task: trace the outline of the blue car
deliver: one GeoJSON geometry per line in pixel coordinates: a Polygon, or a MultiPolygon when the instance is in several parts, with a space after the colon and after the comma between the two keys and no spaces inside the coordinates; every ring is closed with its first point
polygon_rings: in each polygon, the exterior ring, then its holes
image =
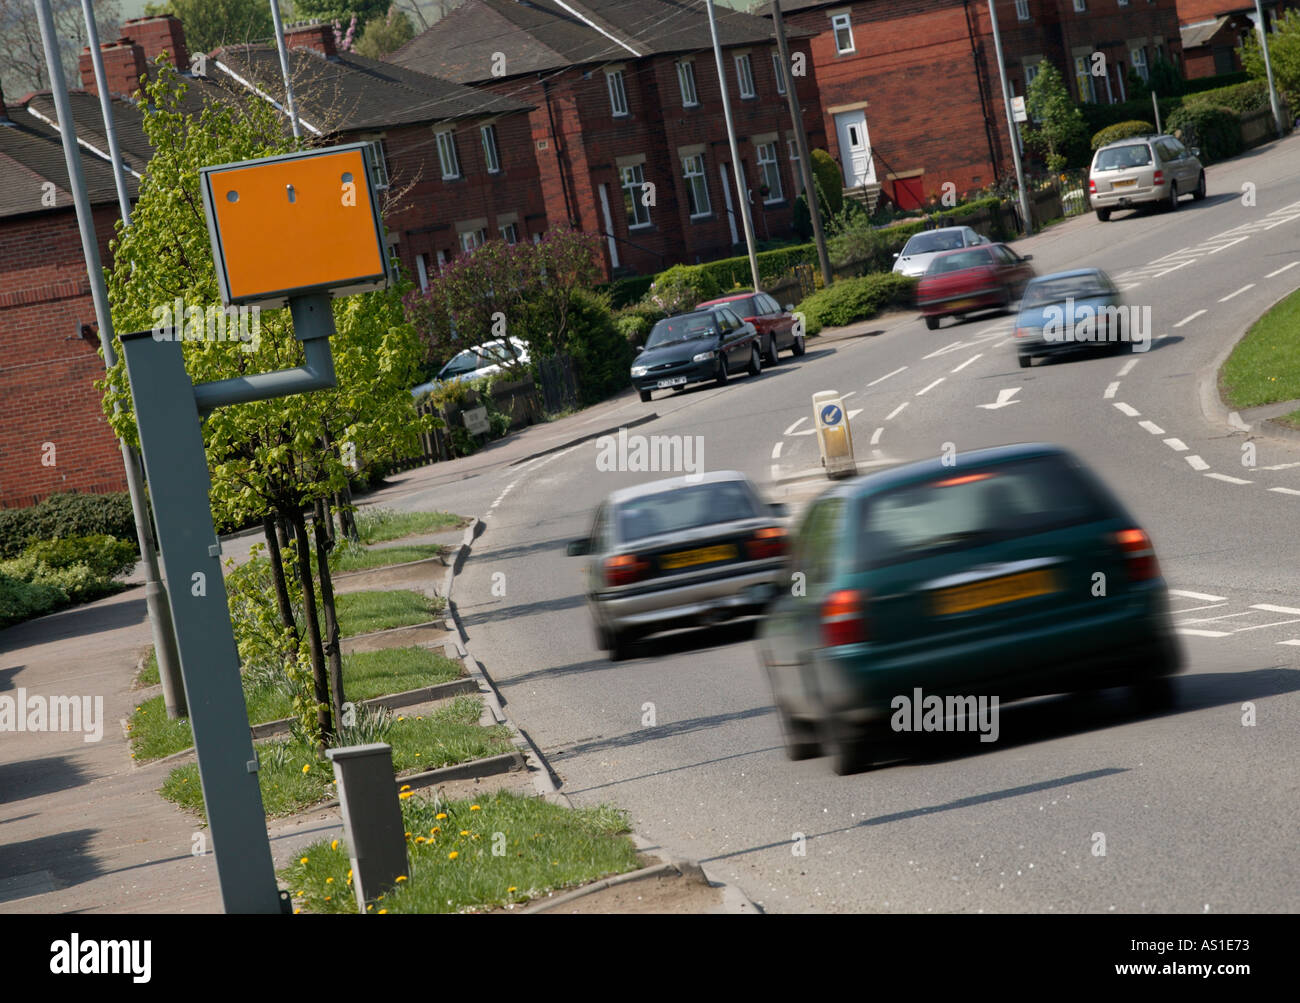
{"type": "Polygon", "coordinates": [[[1125,305],[1115,284],[1105,272],[1096,268],[1086,268],[1036,277],[1025,288],[1015,327],[1015,347],[1020,367],[1029,367],[1036,357],[1082,352],[1144,350],[1149,343],[1149,316],[1125,305]]]}

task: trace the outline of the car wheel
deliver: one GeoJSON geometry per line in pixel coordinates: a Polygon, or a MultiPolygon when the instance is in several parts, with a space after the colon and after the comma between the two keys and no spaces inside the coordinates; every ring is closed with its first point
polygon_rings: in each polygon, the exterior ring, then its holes
{"type": "Polygon", "coordinates": [[[640,390],[639,394],[641,402],[650,402],[652,398],[652,391],[648,390],[640,390]]]}
{"type": "Polygon", "coordinates": [[[1166,204],[1167,211],[1176,211],[1179,206],[1179,195],[1176,182],[1171,179],[1169,189],[1169,195],[1166,204]]]}
{"type": "Polygon", "coordinates": [[[1099,208],[1095,210],[1098,220],[1102,222],[1106,222],[1110,220],[1112,210],[1108,208],[1099,208]]]}
{"type": "Polygon", "coordinates": [[[821,748],[816,739],[815,728],[809,723],[796,721],[782,705],[777,703],[777,713],[785,744],[786,757],[794,762],[818,757],[821,753],[821,748]]]}
{"type": "Polygon", "coordinates": [[[1177,702],[1176,691],[1169,676],[1161,676],[1141,682],[1133,687],[1133,695],[1136,706],[1143,712],[1156,712],[1171,709],[1177,702]]]}
{"type": "Polygon", "coordinates": [[[820,722],[820,743],[830,760],[831,769],[836,775],[843,776],[861,773],[872,766],[872,742],[864,729],[851,726],[834,717],[827,717],[820,722]]]}
{"type": "Polygon", "coordinates": [[[767,344],[767,349],[764,360],[768,366],[776,366],[779,360],[775,334],[769,336],[767,344]]]}
{"type": "Polygon", "coordinates": [[[606,633],[607,641],[606,648],[609,660],[613,662],[622,661],[628,657],[630,645],[633,639],[625,632],[611,630],[606,633]]]}
{"type": "Polygon", "coordinates": [[[726,357],[724,352],[719,351],[718,367],[715,379],[717,385],[722,386],[727,384],[729,375],[726,357]]]}
{"type": "Polygon", "coordinates": [[[1021,354],[1018,357],[1018,363],[1021,368],[1029,368],[1032,364],[1032,356],[1021,354]]]}
{"type": "Polygon", "coordinates": [[[1200,201],[1205,199],[1206,195],[1206,180],[1204,171],[1202,170],[1199,175],[1197,186],[1193,193],[1193,197],[1195,201],[1200,201]]]}
{"type": "Polygon", "coordinates": [[[761,374],[762,368],[762,359],[757,342],[751,346],[750,359],[747,368],[748,375],[757,376],[761,374]]]}
{"type": "Polygon", "coordinates": [[[925,318],[926,327],[930,330],[937,330],[941,319],[937,316],[927,315],[925,318]]]}
{"type": "Polygon", "coordinates": [[[806,351],[805,337],[800,335],[795,338],[793,343],[792,352],[795,357],[799,357],[804,355],[806,351]]]}

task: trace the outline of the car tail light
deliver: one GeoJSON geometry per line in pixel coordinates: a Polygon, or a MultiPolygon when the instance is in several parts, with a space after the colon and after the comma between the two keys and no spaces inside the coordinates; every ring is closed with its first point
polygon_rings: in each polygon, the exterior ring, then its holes
{"type": "Polygon", "coordinates": [[[832,647],[868,641],[868,625],[865,593],[855,590],[839,590],[830,594],[824,601],[821,608],[821,632],[824,646],[832,647]]]}
{"type": "Polygon", "coordinates": [[[1015,328],[1015,338],[1021,338],[1029,336],[1029,330],[1025,328],[1015,328]]]}
{"type": "Polygon", "coordinates": [[[649,562],[644,561],[634,554],[623,554],[606,558],[603,565],[606,582],[609,586],[619,586],[633,583],[643,578],[650,568],[649,562]]]}
{"type": "Polygon", "coordinates": [[[1097,189],[1095,180],[1090,178],[1089,183],[1090,192],[1094,194],[1096,193],[1097,189]]]}
{"type": "Polygon", "coordinates": [[[1115,533],[1114,538],[1124,556],[1130,581],[1146,581],[1159,577],[1160,571],[1151,542],[1147,534],[1142,529],[1132,528],[1115,533]]]}
{"type": "Polygon", "coordinates": [[[757,530],[745,543],[745,548],[749,559],[756,560],[782,556],[786,551],[786,530],[782,527],[767,527],[757,530]]]}
{"type": "Polygon", "coordinates": [[[1164,178],[1163,171],[1159,170],[1155,170],[1153,178],[1153,184],[1158,186],[1164,182],[1164,178]]]}

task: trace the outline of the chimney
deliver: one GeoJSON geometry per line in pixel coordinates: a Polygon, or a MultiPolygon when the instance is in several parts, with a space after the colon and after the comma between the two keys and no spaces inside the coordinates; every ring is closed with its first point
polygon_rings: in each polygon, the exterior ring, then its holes
{"type": "Polygon", "coordinates": [[[124,39],[133,39],[142,47],[146,61],[156,61],[163,52],[167,53],[172,64],[179,72],[185,73],[189,67],[189,54],[181,21],[171,13],[157,16],[136,18],[126,21],[118,34],[124,39]]]}
{"type": "MultiPolygon", "coordinates": [[[[129,98],[140,87],[140,79],[147,69],[143,48],[129,38],[123,37],[115,41],[101,44],[101,52],[106,82],[110,96],[129,98]]],[[[79,64],[83,89],[89,93],[98,95],[91,54],[87,46],[80,55],[79,64]]]]}
{"type": "Polygon", "coordinates": [[[336,49],[334,31],[331,24],[315,21],[286,27],[285,32],[286,48],[309,48],[329,58],[336,57],[336,49]]]}

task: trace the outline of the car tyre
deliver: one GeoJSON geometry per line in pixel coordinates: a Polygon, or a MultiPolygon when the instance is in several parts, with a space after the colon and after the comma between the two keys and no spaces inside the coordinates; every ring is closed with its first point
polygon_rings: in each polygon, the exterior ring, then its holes
{"type": "Polygon", "coordinates": [[[723,352],[719,352],[717,372],[715,376],[716,385],[723,386],[727,384],[729,376],[726,357],[723,352]]]}
{"type": "Polygon", "coordinates": [[[816,730],[811,724],[795,720],[789,713],[784,706],[777,703],[777,713],[784,740],[786,757],[792,761],[800,761],[815,758],[821,755],[821,748],[816,738],[816,730]]]}
{"type": "Polygon", "coordinates": [[[767,348],[764,361],[769,366],[775,366],[779,361],[778,349],[774,332],[769,337],[767,343],[767,348]]]}
{"type": "Polygon", "coordinates": [[[1169,189],[1169,195],[1166,204],[1167,211],[1173,212],[1177,210],[1179,206],[1179,195],[1176,182],[1171,179],[1169,189]]]}
{"type": "Polygon", "coordinates": [[[614,630],[604,631],[605,642],[602,646],[606,649],[610,662],[616,662],[624,660],[628,657],[631,643],[633,639],[628,633],[614,630]]]}
{"type": "Polygon", "coordinates": [[[1169,710],[1176,705],[1177,695],[1170,676],[1160,676],[1143,681],[1133,687],[1133,694],[1136,705],[1142,712],[1157,712],[1169,710]]]}
{"type": "Polygon", "coordinates": [[[652,391],[648,390],[640,390],[639,394],[641,402],[650,402],[652,399],[652,391]]]}
{"type": "Polygon", "coordinates": [[[840,777],[864,772],[872,766],[873,750],[871,741],[864,729],[853,727],[832,716],[820,721],[820,744],[829,758],[832,771],[840,777]]]}
{"type": "Polygon", "coordinates": [[[1107,222],[1110,220],[1112,210],[1108,208],[1099,208],[1095,210],[1098,221],[1107,222]]]}
{"type": "Polygon", "coordinates": [[[939,316],[927,315],[925,318],[926,328],[932,331],[939,329],[940,320],[939,316]]]}
{"type": "Polygon", "coordinates": [[[792,348],[792,352],[793,356],[798,357],[803,356],[806,351],[805,336],[799,335],[794,340],[792,348]]]}
{"type": "Polygon", "coordinates": [[[1206,180],[1204,171],[1202,170],[1199,175],[1197,186],[1193,193],[1193,197],[1194,201],[1201,201],[1205,199],[1207,194],[1206,187],[1206,180]]]}
{"type": "Polygon", "coordinates": [[[1022,354],[1018,354],[1018,361],[1020,368],[1029,368],[1032,364],[1032,356],[1022,354]]]}
{"type": "Polygon", "coordinates": [[[748,374],[755,377],[760,375],[762,371],[762,357],[757,343],[754,343],[751,347],[750,359],[747,368],[748,374]]]}

